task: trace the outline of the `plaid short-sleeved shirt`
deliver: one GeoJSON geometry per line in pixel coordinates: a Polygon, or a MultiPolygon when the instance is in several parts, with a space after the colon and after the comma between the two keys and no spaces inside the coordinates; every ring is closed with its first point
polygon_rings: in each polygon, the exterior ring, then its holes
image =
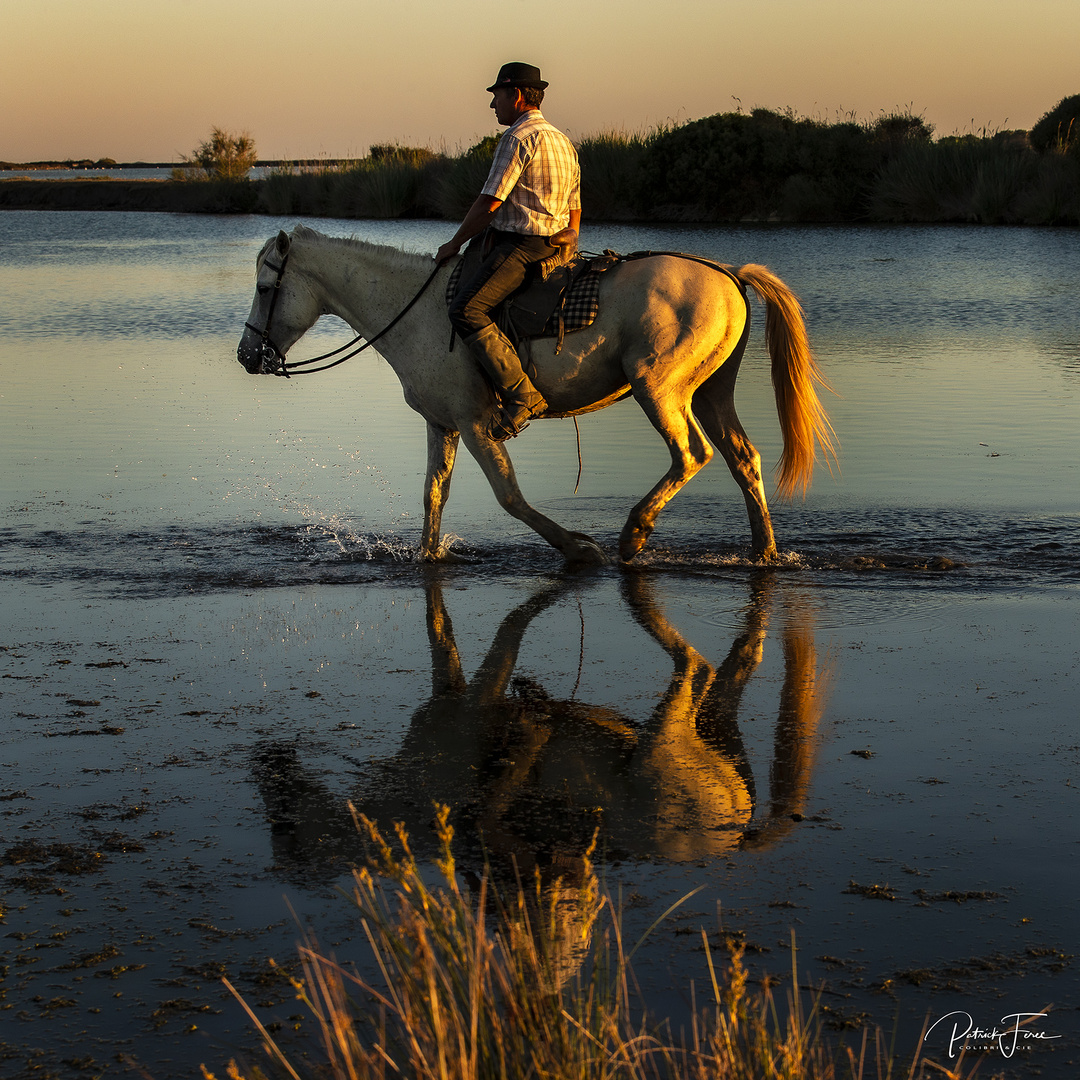
{"type": "Polygon", "coordinates": [[[539,110],[530,110],[518,119],[502,136],[496,148],[492,166],[481,193],[504,201],[491,222],[495,229],[529,235],[550,236],[568,227],[570,211],[580,209],[580,171],[576,151],[568,138],[544,119],[539,110]]]}

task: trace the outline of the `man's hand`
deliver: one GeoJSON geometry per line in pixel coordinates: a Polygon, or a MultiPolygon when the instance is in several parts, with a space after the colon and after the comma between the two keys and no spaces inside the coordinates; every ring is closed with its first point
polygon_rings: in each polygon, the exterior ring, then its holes
{"type": "Polygon", "coordinates": [[[473,203],[464,220],[452,239],[441,246],[435,256],[435,261],[441,266],[459,253],[462,245],[480,233],[489,224],[498,208],[502,205],[502,201],[481,194],[473,203]]]}
{"type": "Polygon", "coordinates": [[[445,243],[440,247],[436,253],[435,258],[436,263],[440,266],[444,265],[452,258],[458,254],[460,250],[461,244],[457,243],[452,240],[445,243]]]}

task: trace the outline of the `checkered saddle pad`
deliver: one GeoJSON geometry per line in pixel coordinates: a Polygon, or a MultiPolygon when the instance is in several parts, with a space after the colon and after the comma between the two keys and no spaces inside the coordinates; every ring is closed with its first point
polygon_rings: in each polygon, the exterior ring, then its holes
{"type": "MultiPolygon", "coordinates": [[[[619,256],[609,252],[603,255],[589,258],[577,254],[570,262],[554,268],[544,280],[527,284],[501,304],[494,320],[517,341],[540,337],[558,339],[557,353],[561,347],[564,334],[591,326],[599,312],[599,289],[602,272],[619,261],[619,256]]],[[[456,295],[465,262],[462,258],[452,271],[446,290],[446,302],[449,307],[456,295]]]]}

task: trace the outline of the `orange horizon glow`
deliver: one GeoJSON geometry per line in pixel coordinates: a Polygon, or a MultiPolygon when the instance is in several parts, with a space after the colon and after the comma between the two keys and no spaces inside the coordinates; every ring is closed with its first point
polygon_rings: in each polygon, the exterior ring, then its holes
{"type": "Polygon", "coordinates": [[[373,143],[394,142],[459,152],[496,128],[483,88],[508,58],[538,63],[550,84],[544,114],[575,138],[606,130],[642,131],[742,107],[789,108],[830,121],[851,116],[864,120],[908,108],[934,125],[938,134],[1029,127],[1064,96],[1080,91],[1074,48],[1080,37],[1080,6],[1073,0],[1032,0],[1022,11],[997,0],[869,5],[848,0],[762,0],[755,6],[721,0],[674,0],[662,12],[643,0],[548,1],[542,15],[518,2],[491,23],[490,6],[474,0],[435,4],[428,0],[318,0],[305,6],[274,0],[181,0],[171,5],[150,5],[141,0],[44,0],[36,5],[9,5],[4,18],[12,48],[0,73],[4,104],[0,160],[23,161],[110,157],[119,161],[176,161],[206,137],[212,125],[252,133],[262,158],[361,157],[373,143]]]}

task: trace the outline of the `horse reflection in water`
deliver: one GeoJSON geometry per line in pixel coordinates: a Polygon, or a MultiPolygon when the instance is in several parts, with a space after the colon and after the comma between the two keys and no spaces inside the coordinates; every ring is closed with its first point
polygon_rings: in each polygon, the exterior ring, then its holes
{"type": "MultiPolygon", "coordinates": [[[[514,676],[524,636],[535,619],[569,594],[575,583],[563,580],[540,588],[504,618],[477,673],[466,679],[438,575],[429,579],[426,596],[433,694],[416,712],[398,753],[386,760],[358,764],[362,776],[349,795],[357,810],[383,826],[402,821],[421,852],[431,832],[433,802],[452,807],[459,865],[530,876],[573,876],[595,834],[602,858],[680,861],[711,859],[742,847],[771,844],[791,829],[805,807],[822,692],[810,619],[786,588],[782,633],[784,668],[770,772],[768,807],[758,807],[755,782],[736,718],[745,687],[759,664],[779,584],[769,571],[752,578],[740,629],[723,661],[715,669],[666,618],[648,575],[627,573],[622,580],[622,596],[634,619],[672,659],[672,673],[665,693],[647,721],[638,724],[610,708],[550,696],[536,680],[514,676]]],[[[315,771],[301,763],[293,743],[269,743],[257,751],[254,771],[273,826],[274,852],[281,867],[301,881],[338,876],[364,851],[343,795],[333,791],[315,771]]]]}

